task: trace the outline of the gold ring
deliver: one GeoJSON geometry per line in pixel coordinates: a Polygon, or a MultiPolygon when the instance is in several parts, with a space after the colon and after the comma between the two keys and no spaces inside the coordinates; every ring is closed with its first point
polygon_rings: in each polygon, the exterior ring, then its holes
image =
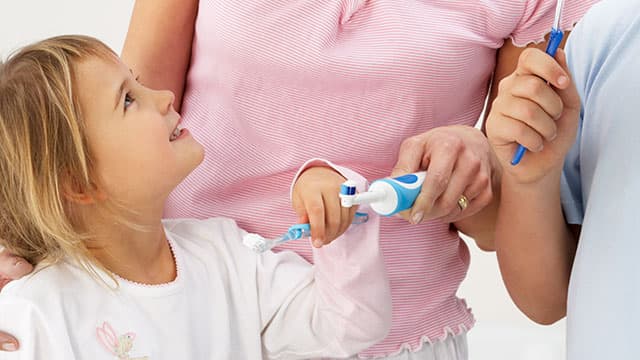
{"type": "Polygon", "coordinates": [[[469,200],[468,199],[465,195],[461,195],[457,202],[457,204],[461,211],[463,211],[467,208],[469,204],[469,200]]]}

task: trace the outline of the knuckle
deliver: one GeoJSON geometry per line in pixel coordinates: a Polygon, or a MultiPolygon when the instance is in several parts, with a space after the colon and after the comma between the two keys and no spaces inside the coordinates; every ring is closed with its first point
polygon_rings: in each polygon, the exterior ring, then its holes
{"type": "Polygon", "coordinates": [[[550,138],[556,133],[556,129],[557,127],[554,121],[549,121],[547,125],[546,127],[545,125],[544,134],[545,138],[549,139],[550,138]]]}
{"type": "Polygon", "coordinates": [[[468,167],[468,171],[472,174],[476,174],[480,172],[482,166],[482,162],[480,158],[474,155],[468,160],[468,164],[466,166],[468,167]]]}
{"type": "Polygon", "coordinates": [[[443,174],[439,172],[438,172],[431,174],[432,178],[432,182],[434,189],[435,189],[439,192],[441,192],[445,189],[446,189],[448,182],[448,178],[443,174]]]}
{"type": "Polygon", "coordinates": [[[527,105],[522,107],[523,118],[526,120],[533,120],[535,117],[537,112],[535,106],[531,104],[527,104],[527,105]]]}
{"type": "Polygon", "coordinates": [[[326,223],[327,227],[333,231],[338,231],[341,226],[341,219],[338,217],[330,216],[326,221],[326,223]]]}
{"type": "Polygon", "coordinates": [[[411,149],[416,147],[420,145],[420,140],[417,136],[413,136],[404,140],[401,144],[400,149],[403,150],[411,149]]]}
{"type": "Polygon", "coordinates": [[[541,137],[537,136],[532,136],[530,140],[528,140],[529,145],[528,149],[532,151],[534,151],[538,150],[543,147],[543,141],[541,137]]]}
{"type": "Polygon", "coordinates": [[[519,123],[519,127],[518,125],[514,130],[516,139],[523,140],[527,138],[529,134],[529,128],[523,123],[519,123]]]}
{"type": "Polygon", "coordinates": [[[545,85],[538,79],[540,78],[533,77],[529,77],[524,85],[527,92],[534,96],[539,96],[543,93],[545,85]]]}
{"type": "Polygon", "coordinates": [[[452,201],[450,200],[445,203],[443,203],[441,207],[443,215],[444,214],[449,214],[453,213],[456,209],[460,209],[458,207],[457,200],[452,201]]]}
{"type": "Polygon", "coordinates": [[[489,175],[485,173],[482,173],[477,176],[476,181],[481,189],[487,189],[487,188],[491,189],[491,186],[490,179],[489,175]]]}
{"type": "Polygon", "coordinates": [[[452,136],[450,136],[444,140],[442,144],[444,150],[456,153],[460,151],[463,147],[464,146],[464,142],[458,137],[452,136]]]}
{"type": "MultiPolygon", "coordinates": [[[[509,85],[511,81],[511,75],[501,79],[498,83],[498,90],[499,94],[501,94],[507,91],[509,87],[509,85]]],[[[494,101],[493,105],[494,104],[497,102],[495,101],[501,97],[499,96],[498,96],[494,101]]]]}
{"type": "Polygon", "coordinates": [[[532,60],[533,55],[534,57],[534,50],[531,48],[527,48],[522,51],[522,52],[518,60],[518,67],[527,67],[527,63],[528,65],[532,60]]]}
{"type": "Polygon", "coordinates": [[[314,217],[319,217],[324,215],[324,209],[322,205],[318,203],[312,203],[314,204],[310,204],[307,208],[307,211],[308,215],[314,217]]]}

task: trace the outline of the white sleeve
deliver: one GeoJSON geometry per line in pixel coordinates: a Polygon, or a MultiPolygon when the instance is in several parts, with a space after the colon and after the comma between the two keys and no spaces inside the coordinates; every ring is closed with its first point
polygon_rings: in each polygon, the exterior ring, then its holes
{"type": "Polygon", "coordinates": [[[73,359],[74,356],[70,348],[57,339],[46,322],[45,314],[31,302],[8,294],[3,293],[0,297],[0,328],[8,331],[14,335],[20,343],[20,347],[19,351],[13,352],[0,352],[0,359],[5,360],[64,359],[73,359]]]}
{"type": "MultiPolygon", "coordinates": [[[[288,251],[277,254],[269,252],[260,257],[257,264],[258,294],[262,327],[263,356],[275,359],[302,359],[318,357],[345,357],[353,355],[383,339],[389,330],[391,321],[391,299],[388,281],[378,241],[379,229],[379,218],[371,212],[368,223],[353,226],[338,239],[321,249],[314,249],[314,267],[294,253],[288,251]]],[[[355,178],[352,172],[341,169],[341,173],[348,174],[347,178],[354,180],[362,187],[365,181],[362,177],[355,178]]]]}

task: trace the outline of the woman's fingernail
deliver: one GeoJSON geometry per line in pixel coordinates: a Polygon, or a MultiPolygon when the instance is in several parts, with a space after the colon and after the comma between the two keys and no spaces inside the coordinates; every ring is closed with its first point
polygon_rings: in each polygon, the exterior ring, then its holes
{"type": "Polygon", "coordinates": [[[560,86],[563,86],[567,84],[568,82],[568,78],[565,76],[560,76],[557,81],[560,86]]]}
{"type": "Polygon", "coordinates": [[[1,345],[2,350],[5,351],[15,351],[17,350],[17,346],[15,343],[11,342],[6,342],[1,345]]]}
{"type": "Polygon", "coordinates": [[[414,224],[418,224],[422,222],[424,214],[422,213],[424,212],[418,212],[414,214],[412,218],[412,223],[414,224]]]}

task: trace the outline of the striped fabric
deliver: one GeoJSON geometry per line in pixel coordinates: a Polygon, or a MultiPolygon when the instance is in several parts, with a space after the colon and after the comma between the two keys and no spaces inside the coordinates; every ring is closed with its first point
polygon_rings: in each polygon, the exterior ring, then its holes
{"type": "MultiPolygon", "coordinates": [[[[166,209],[166,217],[232,217],[247,230],[269,236],[278,235],[297,220],[288,198],[289,183],[302,162],[317,156],[359,172],[371,180],[388,175],[396,159],[401,140],[439,126],[457,124],[474,125],[481,111],[498,49],[509,36],[519,45],[540,41],[551,27],[556,0],[321,0],[299,1],[269,0],[201,0],[199,10],[190,71],[183,106],[184,123],[206,147],[206,161],[173,192],[166,209]]],[[[393,302],[393,326],[388,338],[360,355],[367,358],[421,348],[423,341],[433,341],[470,328],[474,324],[472,313],[455,294],[468,269],[469,255],[467,247],[446,223],[430,222],[413,227],[396,218],[386,218],[382,225],[382,246],[391,279],[393,302]]],[[[563,27],[568,28],[585,12],[593,0],[566,0],[563,27]]],[[[306,241],[286,245],[309,259],[311,252],[306,241]]]]}

